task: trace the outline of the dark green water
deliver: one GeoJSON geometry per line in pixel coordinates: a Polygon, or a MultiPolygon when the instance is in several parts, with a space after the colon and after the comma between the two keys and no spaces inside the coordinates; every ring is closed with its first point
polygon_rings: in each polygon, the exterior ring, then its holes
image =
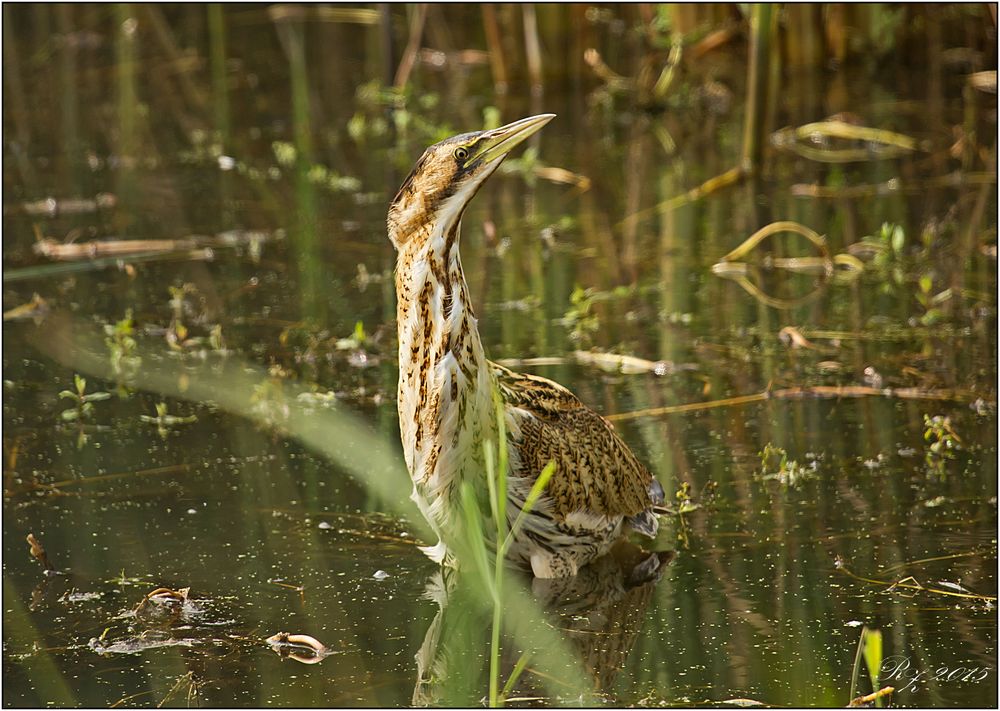
{"type": "MultiPolygon", "coordinates": [[[[769,146],[763,178],[733,184],[659,214],[654,208],[739,164],[745,104],[745,40],[683,63],[664,107],[653,110],[602,86],[579,56],[592,45],[617,72],[634,77],[648,55],[629,29],[640,22],[634,9],[594,13],[538,8],[547,65],[544,96],[530,101],[524,70],[513,55],[509,96],[494,97],[487,63],[418,64],[394,115],[375,87],[384,74],[379,25],[273,18],[264,6],[223,8],[4,6],[4,311],[42,296],[45,313],[4,322],[3,704],[8,705],[398,706],[417,701],[476,705],[485,697],[490,618],[455,587],[444,611],[424,593],[438,569],[418,551],[419,513],[409,507],[396,426],[393,253],[384,230],[385,207],[424,145],[452,133],[480,128],[495,105],[503,122],[545,110],[559,114],[531,146],[536,156],[491,179],[463,218],[463,258],[487,351],[492,359],[556,359],[514,366],[558,380],[607,415],[774,392],[771,398],[617,419],[615,424],[673,498],[686,483],[697,510],[664,519],[652,549],[676,553],[657,581],[628,589],[615,562],[566,587],[520,584],[541,603],[597,693],[587,698],[531,661],[513,695],[568,703],[703,704],[742,698],[775,705],[846,706],[862,624],[883,632],[884,677],[900,706],[992,706],[997,697],[996,575],[996,95],[962,88],[970,71],[995,68],[995,31],[973,13],[908,14],[900,46],[865,52],[836,68],[785,72],[772,126],[797,126],[849,111],[859,123],[915,137],[922,149],[892,159],[861,143],[867,160],[828,164],[769,146]],[[760,227],[792,219],[826,236],[830,253],[863,256],[863,273],[825,278],[761,265],[761,257],[815,257],[807,241],[786,235],[750,256],[758,297],[711,267],[760,227]],[[167,256],[110,263],[53,260],[33,253],[36,233],[55,240],[195,240],[167,256]],[[279,658],[263,641],[278,631],[313,635],[332,651],[317,665],[279,658]],[[577,360],[578,349],[664,362],[656,372],[622,373],[577,360]],[[62,420],[75,373],[86,375],[88,392],[109,392],[79,424],[62,420]],[[135,615],[147,592],[190,587],[190,600],[177,614],[135,615]],[[105,328],[127,317],[134,316],[134,347],[115,378],[105,328]],[[924,417],[948,417],[959,444],[950,459],[931,452],[924,417]],[[842,187],[896,185],[831,198],[801,197],[800,184],[842,187]],[[32,532],[60,574],[45,576],[24,541],[32,532]],[[418,685],[418,650],[440,664],[432,684],[418,685]],[[803,473],[790,485],[776,479],[781,454],[760,463],[766,446],[785,452],[784,472],[803,473]],[[552,166],[588,178],[587,190],[553,179],[552,166]],[[156,405],[194,421],[156,428],[156,405]],[[881,258],[849,247],[868,235],[884,247],[881,258]],[[902,227],[902,243],[878,242],[883,222],[902,227]],[[979,142],[962,158],[955,127],[979,142]],[[798,349],[780,334],[788,326],[809,340],[798,349]],[[97,209],[62,202],[106,194],[97,209]]],[[[425,46],[483,47],[478,8],[432,9],[425,46]]],[[[392,28],[397,59],[408,35],[401,9],[392,28]]],[[[504,674],[518,657],[505,637],[504,674]]],[[[502,21],[522,22],[516,9],[500,8],[502,21]]],[[[863,671],[855,694],[872,691],[863,671]]]]}

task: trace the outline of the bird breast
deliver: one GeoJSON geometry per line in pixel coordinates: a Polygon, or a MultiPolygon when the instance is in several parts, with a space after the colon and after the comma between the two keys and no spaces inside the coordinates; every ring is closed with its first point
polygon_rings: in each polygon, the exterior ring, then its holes
{"type": "Polygon", "coordinates": [[[417,493],[424,501],[417,501],[433,521],[444,524],[459,483],[472,470],[482,471],[482,441],[491,435],[492,381],[469,302],[468,290],[457,254],[457,240],[443,234],[437,240],[429,240],[419,252],[401,251],[397,271],[397,310],[400,372],[398,398],[401,436],[407,465],[417,493]]]}

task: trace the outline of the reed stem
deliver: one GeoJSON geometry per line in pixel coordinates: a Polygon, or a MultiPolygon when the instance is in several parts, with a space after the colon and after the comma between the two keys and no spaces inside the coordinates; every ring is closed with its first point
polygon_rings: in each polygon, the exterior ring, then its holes
{"type": "Polygon", "coordinates": [[[491,3],[484,3],[482,7],[484,29],[495,93],[499,95],[507,94],[508,80],[498,21],[495,6],[491,3]]]}
{"type": "Polygon", "coordinates": [[[212,86],[212,100],[215,129],[223,146],[226,147],[229,141],[230,127],[230,119],[226,59],[226,32],[223,8],[220,3],[210,3],[207,8],[210,52],[210,59],[212,86]]]}
{"type": "Polygon", "coordinates": [[[427,15],[427,3],[419,3],[414,10],[410,20],[410,27],[408,41],[394,79],[393,85],[398,89],[405,87],[408,82],[419,52],[427,15]]]}
{"type": "Polygon", "coordinates": [[[535,6],[529,3],[522,6],[525,36],[526,56],[531,87],[531,93],[533,97],[540,97],[544,90],[543,81],[542,58],[535,6]]]}
{"type": "Polygon", "coordinates": [[[775,15],[773,4],[763,3],[752,5],[751,30],[747,86],[747,99],[743,139],[743,146],[741,166],[746,172],[757,172],[760,167],[765,129],[765,113],[769,89],[768,74],[775,15]]]}

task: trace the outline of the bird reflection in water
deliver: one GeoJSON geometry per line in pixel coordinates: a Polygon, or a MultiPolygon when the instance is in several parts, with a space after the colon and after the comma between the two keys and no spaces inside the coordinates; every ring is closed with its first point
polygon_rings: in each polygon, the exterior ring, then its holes
{"type": "MultiPolygon", "coordinates": [[[[514,576],[510,583],[524,586],[543,612],[546,624],[560,633],[577,655],[577,660],[588,675],[589,692],[607,698],[641,631],[655,588],[667,566],[674,559],[674,552],[649,552],[622,540],[607,554],[580,569],[574,577],[548,579],[514,576]]],[[[481,701],[488,684],[487,657],[491,610],[477,595],[469,575],[447,567],[432,574],[424,595],[440,607],[427,631],[416,655],[417,679],[412,698],[413,706],[464,705],[481,701]]],[[[507,697],[522,699],[549,699],[561,683],[535,671],[531,660],[507,697]]],[[[504,637],[500,684],[508,679],[520,655],[509,651],[513,644],[504,637]]],[[[545,650],[535,650],[532,656],[550,653],[545,650]]],[[[517,610],[508,608],[504,614],[518,614],[517,610]]]]}

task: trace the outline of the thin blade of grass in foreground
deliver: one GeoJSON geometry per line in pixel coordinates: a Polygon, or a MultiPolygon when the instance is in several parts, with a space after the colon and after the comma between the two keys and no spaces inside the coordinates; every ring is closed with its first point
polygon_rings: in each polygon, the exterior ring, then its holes
{"type": "Polygon", "coordinates": [[[867,632],[867,627],[863,625],[857,648],[852,671],[849,699],[853,699],[856,697],[857,679],[861,666],[863,654],[865,637],[867,632]]]}
{"type": "Polygon", "coordinates": [[[472,486],[467,482],[461,482],[461,500],[466,540],[465,548],[468,552],[467,556],[472,559],[475,568],[481,576],[485,588],[489,593],[495,607],[499,605],[498,592],[492,584],[490,565],[487,558],[487,545],[483,532],[482,518],[477,504],[472,486]]]}
{"type": "Polygon", "coordinates": [[[494,403],[497,421],[498,467],[498,479],[497,483],[498,499],[496,522],[498,543],[504,539],[507,529],[507,523],[506,512],[508,483],[507,479],[508,471],[508,455],[506,431],[506,422],[503,405],[498,393],[494,391],[494,403]]]}
{"type": "Polygon", "coordinates": [[[513,526],[507,531],[506,507],[508,464],[505,421],[502,401],[494,394],[497,423],[497,445],[489,440],[483,442],[484,467],[494,528],[492,571],[488,569],[488,546],[485,528],[471,485],[467,482],[462,483],[462,502],[466,534],[459,550],[466,549],[482,579],[492,603],[492,618],[490,640],[488,703],[490,707],[502,706],[504,697],[522,672],[528,656],[522,655],[523,664],[513,672],[501,692],[499,687],[500,677],[500,636],[504,621],[505,582],[504,575],[506,555],[524,519],[536,504],[555,469],[554,462],[546,466],[535,481],[513,526]]]}
{"type": "Polygon", "coordinates": [[[484,463],[490,503],[490,509],[495,520],[499,526],[500,507],[497,486],[497,475],[495,469],[495,465],[494,442],[488,439],[483,443],[484,451],[484,463]]]}
{"type": "Polygon", "coordinates": [[[505,556],[511,545],[525,518],[537,502],[548,482],[557,468],[554,461],[546,465],[540,473],[533,485],[525,501],[525,505],[519,513],[514,523],[506,537],[503,543],[502,550],[503,556],[505,556]]]}
{"type": "Polygon", "coordinates": [[[524,652],[518,659],[500,694],[500,703],[507,701],[507,696],[514,687],[531,658],[530,652],[524,652]]]}

